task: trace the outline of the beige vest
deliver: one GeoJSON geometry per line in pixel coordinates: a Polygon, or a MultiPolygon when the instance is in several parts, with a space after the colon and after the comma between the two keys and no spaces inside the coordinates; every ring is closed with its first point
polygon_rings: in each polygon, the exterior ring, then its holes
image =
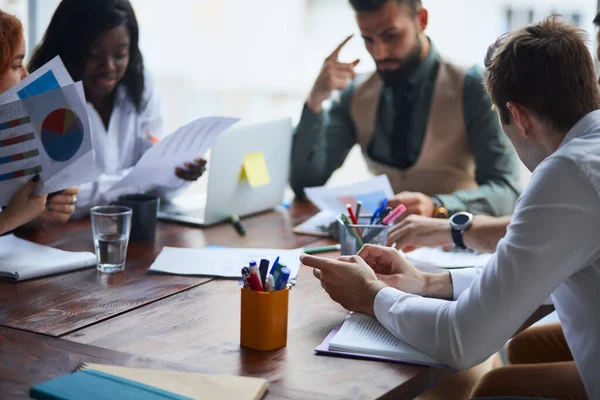
{"type": "Polygon", "coordinates": [[[360,145],[369,170],[376,175],[384,174],[388,176],[395,193],[406,191],[421,192],[431,196],[437,194],[449,194],[459,190],[476,188],[474,159],[465,127],[463,108],[463,85],[466,73],[466,69],[442,62],[439,68],[435,86],[422,150],[414,165],[404,170],[374,161],[367,155],[367,148],[373,136],[383,84],[376,72],[368,76],[358,83],[351,100],[350,113],[356,129],[358,142],[360,145]]]}

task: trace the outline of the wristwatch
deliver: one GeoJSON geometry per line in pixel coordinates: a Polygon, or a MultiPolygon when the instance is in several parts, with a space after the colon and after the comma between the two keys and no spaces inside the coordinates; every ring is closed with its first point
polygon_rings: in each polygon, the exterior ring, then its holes
{"type": "Polygon", "coordinates": [[[439,198],[433,195],[432,200],[434,204],[433,217],[434,218],[447,218],[449,217],[449,213],[447,209],[439,198]]]}
{"type": "Polygon", "coordinates": [[[466,249],[466,247],[463,239],[463,235],[464,231],[468,229],[471,225],[473,220],[473,214],[466,212],[459,212],[451,216],[450,220],[451,234],[453,241],[456,247],[462,249],[466,249]]]}

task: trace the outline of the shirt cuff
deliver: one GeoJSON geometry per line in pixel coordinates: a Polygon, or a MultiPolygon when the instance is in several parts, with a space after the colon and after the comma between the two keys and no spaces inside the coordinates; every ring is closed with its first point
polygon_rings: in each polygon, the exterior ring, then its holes
{"type": "Polygon", "coordinates": [[[404,292],[403,292],[391,287],[387,287],[382,289],[377,293],[374,304],[374,312],[377,319],[382,325],[387,326],[385,322],[389,315],[389,311],[391,307],[394,303],[404,292]]]}
{"type": "Polygon", "coordinates": [[[453,299],[457,300],[461,293],[470,287],[474,280],[478,277],[480,268],[466,268],[462,269],[455,269],[449,271],[452,279],[453,293],[453,299]]]}

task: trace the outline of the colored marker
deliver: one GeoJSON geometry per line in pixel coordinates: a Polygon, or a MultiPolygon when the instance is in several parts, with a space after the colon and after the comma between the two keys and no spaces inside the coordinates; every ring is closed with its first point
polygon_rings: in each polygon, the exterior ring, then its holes
{"type": "Polygon", "coordinates": [[[260,277],[263,288],[265,287],[265,285],[267,277],[269,265],[269,261],[265,259],[261,259],[259,269],[260,273],[260,277]]]}
{"type": "Polygon", "coordinates": [[[262,292],[263,290],[259,275],[255,272],[252,272],[248,278],[248,282],[251,290],[262,292]]]}
{"type": "Polygon", "coordinates": [[[362,206],[362,201],[357,201],[356,210],[355,214],[358,221],[358,218],[360,218],[360,214],[362,206]]]}
{"type": "Polygon", "coordinates": [[[234,227],[240,236],[242,236],[246,235],[246,231],[241,222],[240,217],[235,214],[234,214],[230,216],[229,220],[230,222],[234,227]]]}
{"type": "Polygon", "coordinates": [[[276,290],[282,290],[286,288],[291,272],[289,269],[284,267],[280,271],[279,275],[276,280],[275,289],[276,290]]]}
{"type": "Polygon", "coordinates": [[[408,209],[402,204],[401,204],[388,214],[383,220],[383,225],[387,225],[391,223],[402,215],[408,209]]]}
{"type": "Polygon", "coordinates": [[[346,207],[349,216],[353,224],[356,225],[358,224],[358,221],[353,209],[351,205],[352,204],[347,204],[346,207]]]}
{"type": "Polygon", "coordinates": [[[352,225],[350,220],[349,219],[345,214],[340,214],[340,218],[351,236],[355,239],[358,248],[362,248],[364,244],[362,239],[358,234],[352,225]]]}
{"type": "Polygon", "coordinates": [[[317,254],[336,251],[340,251],[341,249],[341,244],[335,244],[337,245],[322,246],[318,247],[306,248],[304,249],[304,253],[309,254],[317,254]]]}
{"type": "Polygon", "coordinates": [[[273,263],[271,269],[269,273],[272,276],[277,269],[277,265],[278,267],[280,257],[277,257],[273,263]]]}

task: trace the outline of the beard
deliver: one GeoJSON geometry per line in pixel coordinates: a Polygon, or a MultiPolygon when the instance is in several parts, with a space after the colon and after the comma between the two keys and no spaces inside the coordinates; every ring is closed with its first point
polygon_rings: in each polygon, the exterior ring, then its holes
{"type": "Polygon", "coordinates": [[[413,49],[402,59],[387,58],[376,62],[377,65],[381,62],[393,62],[401,65],[396,70],[380,70],[378,66],[377,67],[377,72],[384,83],[389,86],[396,86],[404,83],[409,76],[418,68],[421,62],[422,45],[418,37],[417,38],[416,43],[413,49]]]}

